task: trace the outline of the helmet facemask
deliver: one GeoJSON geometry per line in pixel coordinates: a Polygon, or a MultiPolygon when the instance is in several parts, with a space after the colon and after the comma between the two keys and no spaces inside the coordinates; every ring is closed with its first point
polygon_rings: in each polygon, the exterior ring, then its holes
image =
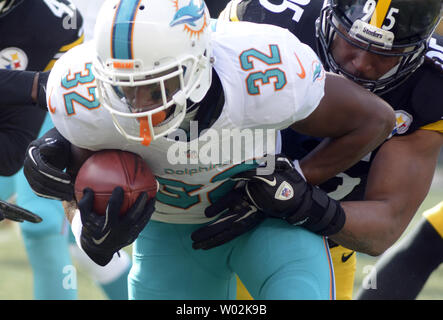
{"type": "Polygon", "coordinates": [[[199,11],[201,18],[196,18],[195,25],[199,24],[202,31],[198,37],[183,30],[183,26],[170,23],[181,6],[194,5],[185,1],[181,3],[167,2],[160,0],[141,1],[127,0],[125,1],[110,1],[103,6],[98,17],[95,31],[97,56],[93,63],[93,70],[97,83],[97,95],[104,108],[110,113],[116,128],[126,139],[148,145],[154,140],[167,135],[177,129],[184,120],[187,109],[187,101],[198,102],[204,97],[210,85],[212,68],[210,56],[210,31],[208,25],[209,15],[203,3],[203,11],[199,11]],[[132,30],[129,34],[127,30],[132,30]]]}
{"type": "MultiPolygon", "coordinates": [[[[163,67],[146,72],[113,72],[109,74],[99,67],[93,68],[97,79],[98,96],[102,104],[110,113],[119,132],[129,140],[139,141],[146,145],[155,139],[168,134],[179,127],[185,116],[187,107],[186,103],[188,99],[198,86],[204,74],[201,69],[206,67],[193,56],[189,56],[180,61],[167,64],[163,67]],[[138,90],[149,90],[150,104],[136,103],[138,90]],[[136,125],[127,126],[128,122],[136,125]]],[[[128,63],[128,61],[108,61],[105,67],[110,68],[121,63],[128,63]]],[[[134,62],[135,69],[142,62],[134,62]]],[[[98,61],[93,66],[100,66],[98,61]]],[[[209,58],[201,57],[202,61],[209,58]]]]}
{"type": "Polygon", "coordinates": [[[329,4],[322,9],[321,14],[316,23],[317,33],[317,42],[319,54],[328,70],[343,75],[367,89],[379,95],[383,94],[393,89],[405,81],[424,61],[424,55],[428,45],[428,38],[417,39],[403,43],[396,42],[395,35],[393,32],[375,27],[360,19],[351,20],[347,18],[345,14],[341,13],[337,5],[333,5],[329,4]],[[375,80],[372,80],[357,76],[346,71],[335,59],[332,52],[333,42],[336,37],[340,37],[353,46],[358,48],[383,57],[398,57],[398,63],[382,76],[375,80]]]}

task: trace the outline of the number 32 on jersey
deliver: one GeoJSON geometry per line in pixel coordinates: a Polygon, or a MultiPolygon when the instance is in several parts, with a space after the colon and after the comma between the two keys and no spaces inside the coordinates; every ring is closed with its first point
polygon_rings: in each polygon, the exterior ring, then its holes
{"type": "MultiPolygon", "coordinates": [[[[62,78],[61,85],[67,92],[63,94],[65,108],[67,115],[71,116],[76,114],[74,104],[74,102],[89,110],[97,109],[100,105],[100,103],[96,96],[95,76],[93,74],[91,69],[92,65],[91,63],[86,63],[84,70],[74,73],[72,76],[70,71],[69,74],[62,78]],[[79,85],[86,87],[88,96],[86,97],[78,92],[80,88],[79,85]],[[88,84],[92,84],[89,87],[88,84]]],[[[51,98],[48,102],[48,107],[51,112],[55,112],[55,108],[51,105],[51,98]]]]}
{"type": "Polygon", "coordinates": [[[274,79],[274,90],[278,91],[283,89],[287,82],[285,72],[276,66],[282,64],[280,52],[277,45],[271,44],[269,48],[270,53],[268,54],[252,48],[244,51],[239,56],[241,68],[246,71],[250,71],[246,79],[246,86],[248,94],[253,95],[260,95],[260,90],[259,81],[261,81],[261,85],[266,85],[270,84],[270,80],[274,79]],[[269,66],[266,70],[262,71],[256,68],[254,63],[255,59],[269,66]]]}

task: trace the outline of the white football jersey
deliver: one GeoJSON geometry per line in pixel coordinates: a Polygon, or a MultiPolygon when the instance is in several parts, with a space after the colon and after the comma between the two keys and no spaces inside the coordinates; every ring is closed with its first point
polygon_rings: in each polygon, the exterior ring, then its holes
{"type": "Polygon", "coordinates": [[[287,127],[297,121],[305,118],[313,112],[323,97],[325,73],[315,53],[286,30],[275,26],[255,24],[245,22],[227,23],[220,21],[213,26],[212,42],[214,61],[213,66],[221,81],[225,97],[225,103],[220,115],[212,126],[198,135],[195,123],[191,123],[189,142],[182,137],[187,135],[180,129],[172,135],[154,140],[148,147],[125,139],[117,130],[108,111],[101,106],[95,94],[96,86],[91,67],[94,51],[91,43],[86,43],[71,50],[58,60],[49,77],[47,88],[48,107],[54,124],[63,136],[76,146],[92,150],[109,149],[120,149],[136,153],[143,157],[159,181],[160,188],[157,194],[156,209],[152,219],[170,223],[203,223],[210,220],[204,216],[204,209],[233,187],[233,182],[229,180],[232,175],[254,167],[253,158],[260,162],[264,155],[275,153],[276,131],[287,127]]]}

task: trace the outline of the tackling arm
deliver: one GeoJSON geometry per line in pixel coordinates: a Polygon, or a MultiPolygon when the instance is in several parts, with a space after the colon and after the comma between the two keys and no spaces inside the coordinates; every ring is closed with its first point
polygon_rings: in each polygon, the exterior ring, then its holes
{"type": "Polygon", "coordinates": [[[372,164],[369,174],[364,201],[358,201],[340,202],[346,213],[346,222],[342,230],[330,238],[336,242],[348,248],[372,255],[379,255],[392,245],[402,234],[429,191],[441,146],[443,146],[443,134],[434,131],[418,130],[410,135],[392,138],[381,147],[372,164]]]}
{"type": "Polygon", "coordinates": [[[50,72],[45,72],[23,71],[2,69],[0,72],[0,105],[29,105],[34,104],[38,107],[46,111],[46,96],[45,91],[46,83],[50,72]]]}
{"type": "Polygon", "coordinates": [[[379,145],[391,133],[395,123],[394,113],[390,105],[380,98],[341,76],[327,72],[325,87],[325,94],[319,105],[313,113],[305,119],[295,123],[290,127],[301,133],[312,136],[327,137],[321,144],[300,162],[304,175],[311,184],[317,185],[325,181],[350,167],[379,145]]]}

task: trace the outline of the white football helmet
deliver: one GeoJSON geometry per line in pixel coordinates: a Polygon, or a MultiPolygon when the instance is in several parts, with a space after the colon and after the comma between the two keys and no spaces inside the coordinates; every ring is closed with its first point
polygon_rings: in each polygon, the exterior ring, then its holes
{"type": "Polygon", "coordinates": [[[105,109],[110,112],[117,130],[129,140],[138,141],[148,146],[152,140],[166,135],[179,127],[185,116],[188,99],[195,103],[201,101],[210,87],[212,74],[210,42],[210,15],[203,0],[107,0],[102,7],[98,15],[94,32],[96,56],[92,69],[96,77],[98,98],[105,109]]]}

